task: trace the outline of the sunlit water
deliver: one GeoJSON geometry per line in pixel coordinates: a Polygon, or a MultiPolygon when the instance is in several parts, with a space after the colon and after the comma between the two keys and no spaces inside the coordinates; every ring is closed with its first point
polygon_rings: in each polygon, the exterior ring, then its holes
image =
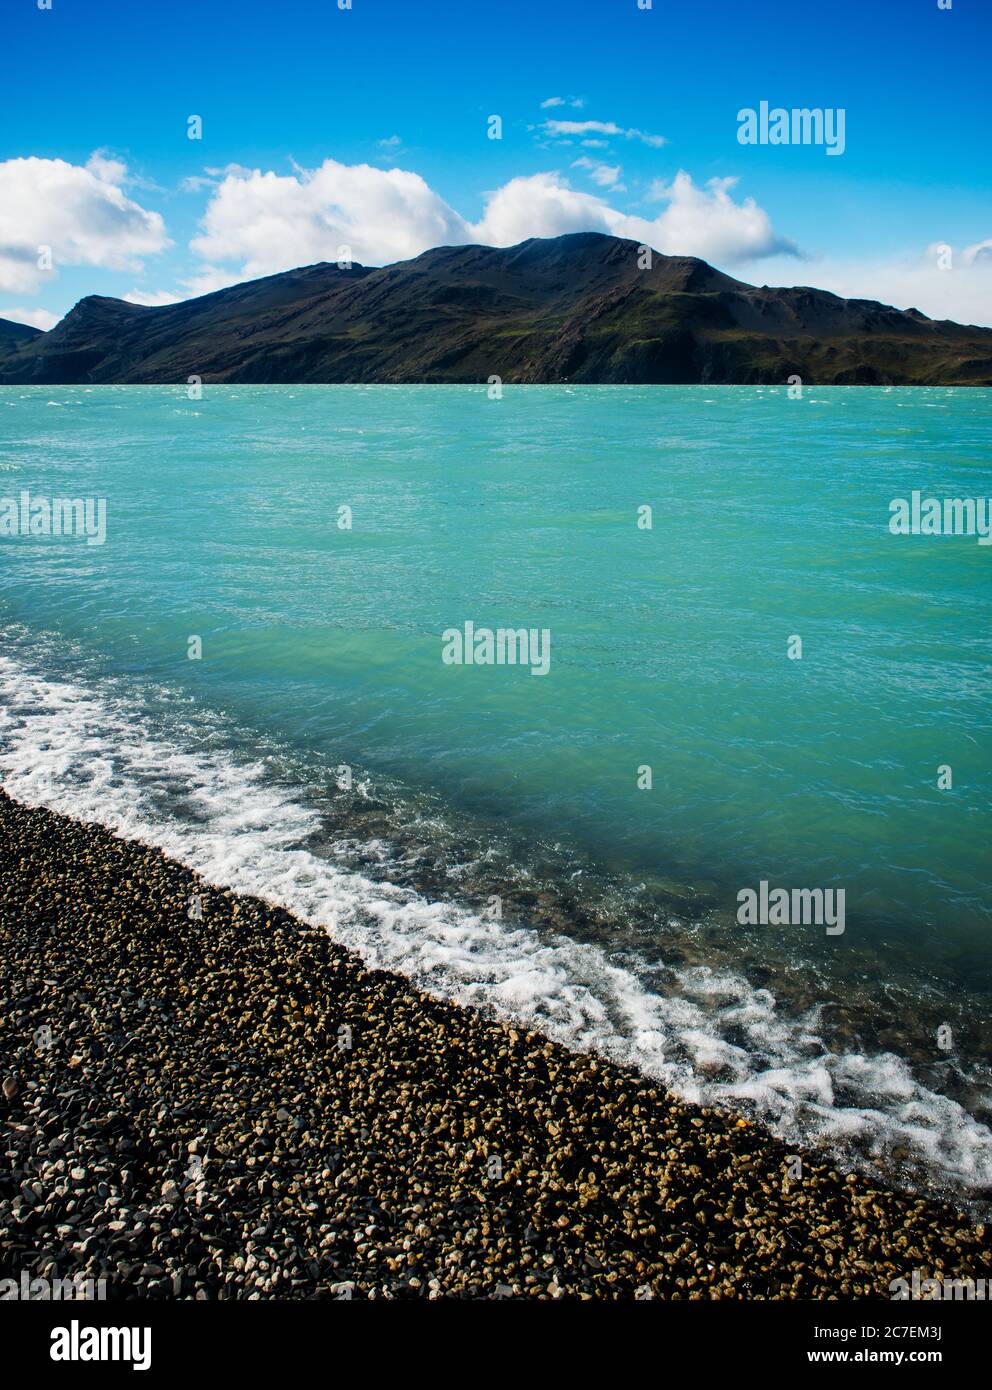
{"type": "Polygon", "coordinates": [[[992,1186],[989,1048],[992,903],[989,608],[992,550],[970,537],[891,536],[888,503],[917,489],[941,497],[989,496],[992,401],[986,391],[809,388],[795,401],[782,388],[505,388],[501,401],[468,387],[207,387],[196,402],[181,388],[0,388],[0,496],[106,498],[107,540],[0,538],[0,765],[12,795],[106,823],[163,847],[213,878],[284,902],[376,961],[449,994],[638,1065],[688,1096],[753,1108],[786,1136],[824,1140],[852,1162],[880,1158],[908,1179],[975,1188],[992,1186]],[[737,925],[737,893],[764,880],[780,886],[845,890],[846,928],[737,925]],[[443,663],[443,631],[474,625],[549,630],[551,670],[443,663]]]}

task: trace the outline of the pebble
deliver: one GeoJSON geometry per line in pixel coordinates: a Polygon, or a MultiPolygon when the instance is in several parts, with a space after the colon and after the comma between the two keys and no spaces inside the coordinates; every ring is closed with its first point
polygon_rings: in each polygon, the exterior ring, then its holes
{"type": "Polygon", "coordinates": [[[423,994],[404,979],[369,969],[322,933],[263,903],[212,888],[159,853],[47,811],[23,809],[0,792],[0,1048],[6,1064],[0,1112],[7,1156],[0,1172],[0,1267],[107,1279],[111,1297],[182,1299],[831,1299],[886,1298],[896,1277],[992,1277],[987,1227],[953,1204],[898,1191],[863,1173],[842,1174],[815,1151],[803,1151],[802,1179],[787,1176],[796,1152],[752,1122],[679,1102],[637,1073],[562,1048],[538,1035],[423,994]],[[201,922],[187,917],[193,893],[205,904],[201,922]],[[34,1038],[40,1025],[51,1028],[51,1045],[41,1051],[34,1038]],[[342,1024],[351,1030],[351,1048],[338,1048],[342,1024]]]}

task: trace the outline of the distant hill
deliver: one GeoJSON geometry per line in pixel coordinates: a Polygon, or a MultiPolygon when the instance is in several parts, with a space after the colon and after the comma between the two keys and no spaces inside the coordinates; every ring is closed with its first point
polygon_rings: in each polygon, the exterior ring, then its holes
{"type": "Polygon", "coordinates": [[[869,300],[847,300],[813,288],[757,288],[733,279],[695,258],[654,255],[651,269],[639,269],[637,243],[595,233],[581,233],[549,239],[531,239],[511,248],[444,247],[384,268],[315,265],[245,283],[175,305],[148,308],[105,297],[86,297],[47,334],[8,323],[0,334],[0,383],[179,383],[196,374],[206,382],[271,383],[474,383],[496,374],[506,383],[775,383],[795,373],[811,384],[992,385],[992,330],[931,320],[915,309],[901,311],[869,300]]]}
{"type": "Polygon", "coordinates": [[[0,356],[9,344],[16,344],[25,343],[41,335],[41,330],[29,325],[0,318],[0,356]]]}

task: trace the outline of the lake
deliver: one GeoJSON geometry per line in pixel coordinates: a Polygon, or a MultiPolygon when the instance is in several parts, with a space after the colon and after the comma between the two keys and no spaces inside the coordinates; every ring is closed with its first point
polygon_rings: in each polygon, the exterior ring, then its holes
{"type": "Polygon", "coordinates": [[[0,496],[103,500],[106,540],[20,535],[0,539],[0,769],[9,792],[160,845],[213,880],[284,903],[376,962],[448,995],[638,1066],[686,1096],[759,1114],[783,1136],[828,1144],[843,1163],[880,1163],[907,1181],[966,1190],[992,1187],[992,946],[990,549],[971,536],[892,535],[893,498],[990,496],[989,393],[962,389],[781,387],[505,387],[497,400],[484,387],[208,386],[192,401],[184,387],[0,388],[0,496]],[[842,931],[816,917],[740,922],[740,895],[763,884],[844,900],[842,931]],[[548,638],[548,661],[486,660],[485,631],[513,654],[512,633],[548,638]]]}

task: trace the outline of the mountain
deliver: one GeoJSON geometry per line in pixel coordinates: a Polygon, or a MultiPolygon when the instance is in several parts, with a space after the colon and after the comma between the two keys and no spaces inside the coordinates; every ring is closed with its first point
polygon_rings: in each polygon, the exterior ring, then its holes
{"type": "Polygon", "coordinates": [[[105,297],[85,297],[53,330],[13,342],[0,335],[0,383],[184,383],[194,374],[206,382],[271,383],[399,382],[484,382],[493,374],[508,383],[781,383],[794,372],[811,384],[992,385],[992,330],[931,320],[915,309],[901,311],[869,300],[847,300],[813,288],[759,288],[737,281],[695,258],[653,255],[651,268],[640,269],[637,243],[594,233],[580,233],[497,249],[474,245],[434,249],[406,262],[380,268],[319,264],[245,283],[171,306],[144,307],[105,297]]]}
{"type": "Polygon", "coordinates": [[[30,341],[41,334],[41,330],[29,325],[0,318],[0,355],[8,346],[30,341]]]}

